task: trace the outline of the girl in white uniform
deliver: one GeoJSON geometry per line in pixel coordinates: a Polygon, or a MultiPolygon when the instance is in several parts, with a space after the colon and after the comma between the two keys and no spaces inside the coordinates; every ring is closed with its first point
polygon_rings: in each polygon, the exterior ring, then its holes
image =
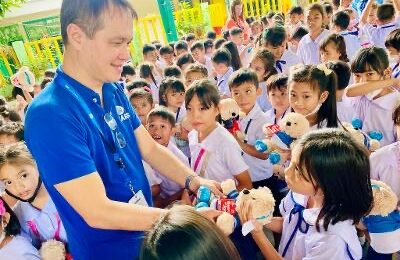
{"type": "MultiPolygon", "coordinates": [[[[358,238],[355,225],[362,217],[368,213],[372,205],[372,191],[369,176],[369,160],[364,148],[357,144],[349,134],[344,131],[336,129],[324,129],[309,133],[301,139],[292,151],[292,157],[291,162],[285,173],[286,182],[291,190],[281,204],[282,214],[284,218],[281,245],[278,252],[286,259],[362,259],[362,250],[358,238]]],[[[273,256],[273,248],[267,244],[268,240],[262,237],[257,231],[253,231],[253,237],[265,256],[273,256]]],[[[241,216],[250,214],[240,212],[241,216]]]]}

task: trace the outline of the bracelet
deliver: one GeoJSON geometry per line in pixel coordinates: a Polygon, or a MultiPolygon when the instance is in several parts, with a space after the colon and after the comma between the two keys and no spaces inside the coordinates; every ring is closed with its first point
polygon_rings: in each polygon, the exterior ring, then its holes
{"type": "Polygon", "coordinates": [[[190,192],[191,192],[190,187],[190,185],[192,181],[196,176],[197,178],[197,175],[192,174],[188,176],[187,175],[185,182],[185,189],[189,191],[190,192]]]}

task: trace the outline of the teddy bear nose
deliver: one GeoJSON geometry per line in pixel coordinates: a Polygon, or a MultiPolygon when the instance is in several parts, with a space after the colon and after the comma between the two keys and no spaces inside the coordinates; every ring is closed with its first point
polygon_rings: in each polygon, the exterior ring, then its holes
{"type": "Polygon", "coordinates": [[[288,126],[291,126],[291,122],[289,121],[290,122],[286,122],[287,127],[288,126]]]}
{"type": "Polygon", "coordinates": [[[234,117],[236,117],[236,113],[233,112],[232,115],[234,117]]]}
{"type": "Polygon", "coordinates": [[[250,191],[247,189],[243,189],[243,193],[247,195],[248,194],[250,194],[250,191]]]}

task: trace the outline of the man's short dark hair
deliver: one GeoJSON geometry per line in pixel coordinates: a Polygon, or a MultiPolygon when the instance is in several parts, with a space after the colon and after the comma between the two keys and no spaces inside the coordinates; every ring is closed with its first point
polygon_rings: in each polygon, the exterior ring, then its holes
{"type": "Polygon", "coordinates": [[[150,84],[144,79],[138,78],[140,79],[136,79],[131,82],[129,82],[126,86],[127,90],[130,91],[134,89],[143,88],[148,87],[146,88],[150,88],[150,84]]]}
{"type": "Polygon", "coordinates": [[[340,29],[345,30],[348,28],[350,21],[350,17],[348,13],[344,11],[339,11],[334,14],[332,18],[332,23],[340,28],[340,29]]]}
{"type": "Polygon", "coordinates": [[[217,50],[213,53],[212,59],[212,63],[213,62],[217,64],[223,63],[227,66],[231,66],[231,55],[228,50],[225,49],[225,48],[221,48],[217,50]]]}
{"type": "Polygon", "coordinates": [[[196,38],[195,34],[191,33],[189,33],[185,36],[185,40],[188,42],[196,39],[196,38]]]}
{"type": "Polygon", "coordinates": [[[116,7],[120,10],[129,11],[134,19],[137,19],[137,14],[131,5],[128,0],[63,0],[60,13],[61,32],[62,38],[64,45],[68,44],[68,40],[67,27],[73,23],[79,26],[85,33],[89,38],[92,38],[96,32],[104,26],[103,21],[103,16],[106,11],[111,10],[111,6],[116,7]]]}
{"type": "Polygon", "coordinates": [[[233,28],[229,30],[229,35],[232,36],[237,35],[243,33],[243,30],[241,28],[237,27],[233,27],[233,28]]]}
{"type": "Polygon", "coordinates": [[[156,51],[156,47],[152,44],[144,44],[142,48],[142,54],[145,55],[150,52],[155,51],[156,51]]]}

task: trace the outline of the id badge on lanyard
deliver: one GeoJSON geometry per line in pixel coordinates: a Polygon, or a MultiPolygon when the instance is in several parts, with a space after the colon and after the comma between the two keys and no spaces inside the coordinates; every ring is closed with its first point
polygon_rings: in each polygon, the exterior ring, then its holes
{"type": "MultiPolygon", "coordinates": [[[[59,75],[54,80],[59,82],[57,84],[63,86],[67,91],[69,93],[75,98],[77,102],[89,117],[91,122],[93,123],[95,127],[99,132],[102,139],[110,149],[113,154],[114,160],[116,164],[117,164],[119,168],[121,173],[125,179],[127,186],[130,190],[134,196],[129,200],[129,203],[134,204],[145,206],[148,206],[147,202],[142,191],[142,190],[135,192],[132,182],[127,174],[125,169],[125,165],[121,156],[118,149],[122,147],[117,147],[115,138],[119,143],[118,135],[114,138],[113,132],[111,134],[113,137],[113,145],[107,140],[106,136],[101,129],[86,103],[73,87],[70,86],[66,80],[59,75]]],[[[112,132],[116,129],[111,129],[110,123],[105,120],[108,126],[109,126],[112,132]]],[[[112,116],[111,112],[105,114],[105,118],[109,114],[112,116]]],[[[115,118],[113,123],[117,124],[115,118]]]]}

